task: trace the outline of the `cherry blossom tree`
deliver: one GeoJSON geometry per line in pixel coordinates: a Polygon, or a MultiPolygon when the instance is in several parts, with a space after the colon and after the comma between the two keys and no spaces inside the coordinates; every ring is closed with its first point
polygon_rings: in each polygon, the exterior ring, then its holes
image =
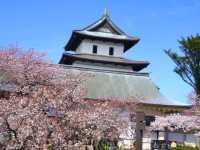
{"type": "Polygon", "coordinates": [[[196,95],[194,91],[190,93],[188,97],[189,103],[191,104],[191,108],[184,111],[184,114],[193,115],[200,115],[200,97],[196,95]]]}
{"type": "Polygon", "coordinates": [[[36,53],[34,50],[24,51],[20,48],[14,47],[0,48],[0,80],[1,92],[8,91],[7,94],[0,97],[0,145],[2,149],[65,149],[69,144],[82,143],[86,144],[97,138],[105,137],[110,139],[118,138],[123,128],[127,127],[128,122],[119,118],[119,112],[123,109],[134,111],[135,107],[135,104],[125,103],[115,100],[101,100],[97,101],[87,100],[85,98],[86,91],[82,83],[90,77],[90,75],[85,73],[79,73],[64,69],[62,66],[52,64],[44,59],[44,54],[36,53]]]}
{"type": "Polygon", "coordinates": [[[152,130],[163,130],[167,128],[168,130],[172,131],[189,132],[199,132],[200,130],[200,121],[199,116],[193,116],[177,114],[170,114],[172,115],[164,116],[156,116],[156,117],[155,121],[151,123],[151,126],[152,130]]]}
{"type": "Polygon", "coordinates": [[[172,115],[164,116],[156,116],[156,118],[155,120],[151,125],[150,129],[155,132],[155,131],[160,132],[158,131],[173,132],[182,133],[183,135],[184,141],[186,140],[186,136],[188,133],[192,133],[193,134],[197,136],[195,137],[200,137],[200,117],[198,116],[191,115],[177,114],[170,114],[172,115]]]}

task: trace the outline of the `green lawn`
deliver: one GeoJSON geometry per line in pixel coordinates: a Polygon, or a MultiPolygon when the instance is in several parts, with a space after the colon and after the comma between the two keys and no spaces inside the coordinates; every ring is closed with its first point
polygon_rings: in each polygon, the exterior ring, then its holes
{"type": "Polygon", "coordinates": [[[171,150],[200,150],[198,148],[188,147],[178,147],[174,148],[169,149],[171,150]]]}

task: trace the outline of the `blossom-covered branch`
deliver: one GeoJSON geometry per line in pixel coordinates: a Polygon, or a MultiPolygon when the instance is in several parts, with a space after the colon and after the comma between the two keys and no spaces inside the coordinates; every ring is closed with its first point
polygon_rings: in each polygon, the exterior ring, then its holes
{"type": "MultiPolygon", "coordinates": [[[[86,91],[82,84],[91,75],[74,72],[69,70],[65,70],[62,66],[57,65],[53,65],[46,61],[43,54],[36,53],[34,50],[24,51],[22,49],[14,47],[0,49],[0,79],[1,93],[6,92],[6,94],[0,96],[0,138],[0,146],[5,149],[49,149],[47,148],[59,149],[65,147],[69,144],[82,143],[88,143],[95,139],[103,137],[114,138],[118,138],[123,129],[128,125],[127,121],[120,119],[119,115],[120,111],[120,108],[130,107],[130,104],[126,104],[116,100],[108,101],[93,101],[85,99],[86,91]]],[[[134,111],[134,103],[133,105],[132,111],[134,111]]]]}

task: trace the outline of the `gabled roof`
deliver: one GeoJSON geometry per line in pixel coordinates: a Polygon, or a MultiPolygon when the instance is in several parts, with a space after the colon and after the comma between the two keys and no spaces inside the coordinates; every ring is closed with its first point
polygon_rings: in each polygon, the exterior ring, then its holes
{"type": "Polygon", "coordinates": [[[126,35],[125,32],[124,32],[119,28],[115,25],[108,15],[103,15],[101,18],[92,24],[88,26],[81,30],[94,31],[98,31],[96,30],[104,25],[108,25],[114,32],[113,33],[120,35],[126,35]]]}
{"type": "Polygon", "coordinates": [[[115,25],[107,14],[104,14],[101,18],[92,24],[86,27],[81,30],[74,30],[68,43],[66,44],[65,49],[67,51],[72,50],[76,51],[75,50],[83,39],[102,40],[107,41],[124,43],[124,51],[128,50],[130,48],[134,45],[139,41],[139,38],[130,36],[128,35],[115,25]]]}

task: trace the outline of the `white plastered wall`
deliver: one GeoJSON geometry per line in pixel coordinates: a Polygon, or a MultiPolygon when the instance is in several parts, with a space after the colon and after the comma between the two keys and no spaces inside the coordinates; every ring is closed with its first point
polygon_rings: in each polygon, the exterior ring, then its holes
{"type": "Polygon", "coordinates": [[[109,48],[112,47],[114,48],[114,55],[112,56],[120,57],[122,56],[124,48],[124,44],[120,43],[106,42],[95,40],[90,40],[86,39],[84,40],[83,40],[77,48],[76,51],[78,53],[80,53],[93,54],[92,49],[93,51],[93,45],[97,45],[98,49],[97,47],[97,55],[104,55],[109,56],[109,48]]]}

